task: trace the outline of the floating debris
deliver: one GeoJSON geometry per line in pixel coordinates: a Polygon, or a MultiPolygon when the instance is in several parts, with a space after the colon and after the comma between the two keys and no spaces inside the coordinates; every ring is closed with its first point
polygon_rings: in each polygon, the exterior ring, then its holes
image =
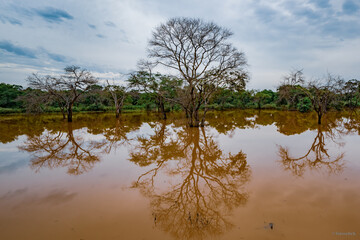
{"type": "Polygon", "coordinates": [[[274,227],[274,224],[273,223],[269,223],[270,230],[271,229],[275,228],[274,227]]]}

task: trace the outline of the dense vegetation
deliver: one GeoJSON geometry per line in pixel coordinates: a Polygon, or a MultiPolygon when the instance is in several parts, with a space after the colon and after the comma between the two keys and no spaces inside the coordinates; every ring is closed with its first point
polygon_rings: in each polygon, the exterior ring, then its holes
{"type": "MultiPolygon", "coordinates": [[[[266,109],[297,110],[301,112],[308,112],[313,110],[313,105],[311,100],[306,93],[306,89],[299,85],[281,85],[276,91],[268,90],[267,89],[259,91],[253,90],[244,90],[238,91],[226,89],[219,89],[210,100],[207,107],[210,109],[220,110],[229,109],[266,109]]],[[[14,113],[23,112],[32,113],[55,112],[61,112],[58,100],[46,97],[47,93],[31,88],[23,88],[22,86],[0,83],[0,113],[14,113]]],[[[135,88],[127,91],[124,100],[122,108],[123,111],[138,111],[142,110],[151,111],[162,111],[159,109],[163,106],[166,112],[181,110],[180,106],[170,100],[159,103],[159,95],[154,91],[146,92],[135,88]]],[[[97,84],[92,86],[90,90],[80,96],[78,100],[74,105],[73,112],[86,111],[115,111],[114,101],[108,87],[97,84]]],[[[333,100],[328,106],[328,109],[339,110],[346,108],[354,109],[360,106],[360,81],[356,80],[351,80],[344,83],[340,92],[334,93],[333,100]]],[[[176,92],[169,88],[170,93],[167,98],[175,97],[176,92]]]]}

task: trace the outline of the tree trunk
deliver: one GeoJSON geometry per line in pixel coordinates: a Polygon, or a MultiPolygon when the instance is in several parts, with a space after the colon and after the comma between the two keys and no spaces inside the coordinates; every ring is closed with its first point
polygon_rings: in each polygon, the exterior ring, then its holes
{"type": "Polygon", "coordinates": [[[162,100],[160,100],[160,109],[163,116],[163,119],[167,119],[167,118],[165,110],[164,101],[162,100]]]}
{"type": "Polygon", "coordinates": [[[189,113],[189,117],[187,118],[188,120],[188,125],[191,127],[193,127],[193,118],[189,113]]]}
{"type": "Polygon", "coordinates": [[[161,109],[163,117],[164,120],[167,119],[167,116],[163,105],[162,108],[163,109],[161,109]]]}
{"type": "Polygon", "coordinates": [[[322,114],[321,112],[318,112],[318,124],[320,125],[321,124],[322,114]]]}
{"type": "Polygon", "coordinates": [[[68,107],[68,111],[67,109],[68,115],[68,122],[72,122],[72,105],[71,103],[68,107]]]}
{"type": "Polygon", "coordinates": [[[192,118],[193,118],[192,122],[192,126],[189,127],[198,127],[200,126],[200,122],[199,117],[198,110],[193,110],[192,118]]]}
{"type": "Polygon", "coordinates": [[[116,118],[119,118],[120,116],[121,111],[120,108],[117,107],[116,110],[116,118]]]}
{"type": "Polygon", "coordinates": [[[64,109],[61,109],[62,115],[63,115],[63,119],[66,119],[66,114],[64,109]]]}
{"type": "Polygon", "coordinates": [[[207,99],[205,102],[205,106],[204,111],[201,122],[201,125],[199,126],[204,127],[205,125],[205,117],[208,110],[207,105],[207,99]]]}
{"type": "Polygon", "coordinates": [[[66,116],[65,107],[61,107],[60,105],[60,109],[63,116],[63,119],[66,119],[66,116]]]}
{"type": "Polygon", "coordinates": [[[193,127],[198,127],[196,128],[200,127],[200,121],[197,119],[195,119],[194,122],[193,127]]]}
{"type": "Polygon", "coordinates": [[[119,118],[121,111],[120,106],[116,101],[115,105],[116,111],[115,109],[116,117],[117,118],[119,118]]]}
{"type": "Polygon", "coordinates": [[[189,110],[187,109],[185,109],[186,118],[189,119],[190,117],[189,110]]]}
{"type": "Polygon", "coordinates": [[[204,110],[204,111],[200,125],[202,127],[206,126],[205,125],[205,120],[206,110],[204,110]]]}
{"type": "Polygon", "coordinates": [[[261,110],[261,104],[259,100],[258,105],[258,110],[261,110]]]}
{"type": "Polygon", "coordinates": [[[188,111],[188,123],[189,127],[194,127],[194,114],[193,109],[192,109],[188,111]]]}

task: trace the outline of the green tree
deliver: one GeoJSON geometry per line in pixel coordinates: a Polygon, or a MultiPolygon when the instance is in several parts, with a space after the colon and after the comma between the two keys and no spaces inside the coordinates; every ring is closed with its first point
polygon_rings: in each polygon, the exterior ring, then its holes
{"type": "Polygon", "coordinates": [[[113,100],[115,107],[116,118],[119,118],[120,115],[123,107],[124,103],[125,100],[128,95],[127,91],[125,86],[121,86],[113,84],[111,85],[107,80],[107,85],[105,89],[108,93],[109,92],[113,100]]]}
{"type": "Polygon", "coordinates": [[[301,112],[303,113],[304,112],[309,112],[312,108],[312,104],[311,100],[307,97],[303,97],[305,98],[301,98],[297,105],[297,109],[301,112]]]}
{"type": "Polygon", "coordinates": [[[138,71],[132,74],[128,80],[129,84],[129,87],[136,88],[140,91],[150,94],[157,106],[160,113],[162,113],[163,119],[167,119],[165,108],[165,104],[166,100],[171,100],[175,97],[176,93],[176,89],[181,85],[181,81],[177,78],[165,75],[158,73],[153,74],[150,68],[149,71],[138,71]]]}
{"type": "Polygon", "coordinates": [[[261,109],[264,104],[268,104],[274,101],[275,97],[275,93],[273,91],[269,90],[258,91],[254,96],[254,100],[257,105],[257,108],[260,109],[261,109]]]}
{"type": "Polygon", "coordinates": [[[360,105],[360,81],[355,79],[353,79],[346,82],[345,81],[344,88],[344,98],[346,106],[353,110],[360,105]]]}
{"type": "Polygon", "coordinates": [[[23,95],[23,90],[22,86],[18,85],[4,84],[6,83],[0,83],[0,107],[7,108],[18,108],[20,107],[20,103],[16,100],[19,96],[23,95]]]}
{"type": "Polygon", "coordinates": [[[298,105],[300,100],[305,96],[302,85],[305,83],[305,79],[302,68],[301,70],[292,70],[288,75],[284,76],[284,80],[280,85],[278,88],[278,95],[279,93],[278,102],[279,104],[283,104],[283,103],[287,104],[290,109],[296,109],[298,105]]]}

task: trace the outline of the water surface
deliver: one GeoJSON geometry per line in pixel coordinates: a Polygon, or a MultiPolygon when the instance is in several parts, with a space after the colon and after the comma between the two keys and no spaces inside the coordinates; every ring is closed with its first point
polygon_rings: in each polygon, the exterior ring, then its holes
{"type": "Polygon", "coordinates": [[[203,128],[187,128],[181,114],[170,114],[169,120],[160,120],[156,114],[123,114],[119,120],[111,114],[77,114],[73,123],[64,122],[58,115],[24,116],[0,116],[0,239],[264,239],[359,239],[360,229],[360,116],[353,113],[328,113],[322,126],[317,125],[315,115],[292,112],[266,111],[227,111],[209,113],[207,126],[203,128]]]}

